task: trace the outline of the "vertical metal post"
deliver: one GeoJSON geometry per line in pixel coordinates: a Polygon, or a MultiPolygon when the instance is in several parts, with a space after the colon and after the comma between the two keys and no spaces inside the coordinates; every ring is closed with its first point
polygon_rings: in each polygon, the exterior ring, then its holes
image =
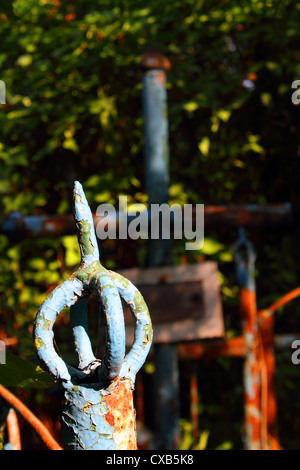
{"type": "Polygon", "coordinates": [[[276,400],[274,379],[275,375],[274,335],[274,316],[273,312],[267,309],[259,312],[259,325],[262,338],[262,344],[264,360],[265,383],[262,383],[262,411],[263,429],[265,436],[265,441],[267,442],[266,449],[278,450],[280,447],[278,443],[277,424],[277,405],[276,400]]]}
{"type": "MultiPolygon", "coordinates": [[[[145,159],[145,174],[149,213],[153,204],[163,204],[168,202],[169,168],[168,129],[167,106],[167,96],[165,84],[166,72],[170,67],[170,62],[154,48],[150,48],[145,54],[142,60],[143,76],[143,104],[145,159]]],[[[177,344],[166,344],[162,345],[156,344],[154,348],[155,378],[155,393],[156,399],[155,408],[156,436],[155,449],[177,449],[179,439],[179,390],[177,344]]],[[[149,237],[147,253],[147,267],[153,267],[171,264],[171,253],[170,240],[163,240],[161,234],[159,240],[153,240],[149,237]]]]}
{"type": "Polygon", "coordinates": [[[237,272],[237,279],[240,286],[239,302],[243,325],[243,333],[246,349],[244,363],[244,387],[245,409],[245,446],[247,450],[261,450],[262,446],[261,437],[261,397],[259,343],[258,338],[258,321],[256,301],[256,290],[254,276],[255,254],[251,243],[247,240],[243,229],[241,229],[239,238],[235,246],[234,255],[237,272]]]}
{"type": "Polygon", "coordinates": [[[178,397],[179,393],[179,377],[178,366],[177,349],[174,345],[164,344],[159,345],[155,345],[154,353],[155,369],[155,433],[154,437],[155,449],[160,450],[173,450],[179,447],[179,401],[178,397]]]}
{"type": "MultiPolygon", "coordinates": [[[[142,93],[143,107],[144,140],[145,154],[145,178],[148,201],[149,212],[151,216],[151,208],[153,204],[163,204],[168,203],[169,175],[168,121],[167,112],[167,95],[165,86],[166,72],[170,67],[169,60],[152,48],[151,48],[145,54],[142,60],[143,74],[143,89],[142,93]]],[[[163,240],[161,236],[158,240],[149,239],[147,254],[147,265],[154,267],[171,264],[171,257],[170,240],[163,240]]]]}

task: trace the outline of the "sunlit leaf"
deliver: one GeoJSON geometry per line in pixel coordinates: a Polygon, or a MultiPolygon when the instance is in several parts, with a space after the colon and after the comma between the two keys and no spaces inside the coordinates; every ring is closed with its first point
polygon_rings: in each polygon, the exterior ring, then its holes
{"type": "Polygon", "coordinates": [[[3,386],[8,387],[33,388],[48,388],[52,386],[54,382],[51,376],[36,365],[13,354],[6,350],[6,364],[0,364],[0,382],[3,386]]]}
{"type": "Polygon", "coordinates": [[[210,140],[207,136],[203,137],[201,141],[198,143],[198,147],[201,152],[204,156],[207,156],[209,154],[210,144],[210,140]]]}

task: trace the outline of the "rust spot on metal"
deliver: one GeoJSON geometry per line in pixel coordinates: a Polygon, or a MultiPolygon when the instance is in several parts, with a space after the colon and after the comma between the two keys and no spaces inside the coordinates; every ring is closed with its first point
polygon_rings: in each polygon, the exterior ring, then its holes
{"type": "Polygon", "coordinates": [[[248,450],[261,450],[264,446],[262,441],[261,426],[261,391],[260,376],[261,354],[259,346],[258,323],[256,301],[256,295],[255,291],[251,291],[246,288],[240,288],[240,311],[243,321],[243,333],[246,349],[244,365],[244,386],[245,408],[245,421],[246,445],[248,450]]]}
{"type": "Polygon", "coordinates": [[[163,72],[158,72],[154,74],[156,75],[155,76],[158,82],[162,85],[166,84],[165,83],[165,73],[163,72]]]}
{"type": "Polygon", "coordinates": [[[115,424],[115,420],[113,414],[110,412],[108,412],[105,417],[106,422],[112,426],[116,425],[115,424]]]}
{"type": "Polygon", "coordinates": [[[142,68],[147,69],[161,69],[166,71],[170,69],[171,68],[171,64],[168,58],[166,57],[158,51],[156,47],[152,46],[150,46],[143,56],[141,63],[142,68]]]}
{"type": "Polygon", "coordinates": [[[113,437],[116,444],[116,450],[137,450],[137,445],[135,423],[135,412],[133,404],[133,397],[130,380],[121,380],[110,394],[106,395],[103,400],[106,404],[109,410],[105,417],[106,422],[112,426],[114,426],[113,437]]]}

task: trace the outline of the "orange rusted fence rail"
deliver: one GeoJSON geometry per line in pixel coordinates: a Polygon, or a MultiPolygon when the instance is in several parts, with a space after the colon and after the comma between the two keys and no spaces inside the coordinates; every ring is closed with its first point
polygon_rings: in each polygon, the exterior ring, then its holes
{"type": "MultiPolygon", "coordinates": [[[[300,333],[274,335],[274,305],[280,306],[292,300],[300,294],[300,288],[297,288],[281,298],[268,309],[258,310],[255,322],[257,326],[255,337],[252,344],[256,344],[252,356],[257,362],[253,367],[253,371],[248,371],[250,377],[245,376],[245,380],[256,381],[253,398],[245,396],[245,419],[248,423],[245,427],[247,439],[245,445],[246,449],[257,448],[263,450],[273,450],[280,449],[277,432],[277,406],[274,386],[275,366],[275,353],[291,347],[294,340],[300,340],[300,333]],[[252,411],[255,419],[252,418],[252,411]]],[[[179,361],[197,362],[203,358],[208,357],[212,358],[219,357],[241,357],[249,361],[249,344],[243,335],[248,333],[245,328],[241,336],[228,339],[214,339],[203,342],[182,343],[178,344],[178,357],[179,361]]],[[[195,430],[195,423],[198,423],[198,417],[194,407],[191,402],[192,409],[191,414],[191,421],[195,430]]],[[[191,398],[196,393],[195,376],[191,374],[191,398]]],[[[250,357],[250,365],[252,360],[250,357]]]]}
{"type": "MultiPolygon", "coordinates": [[[[284,295],[267,309],[255,311],[254,307],[255,303],[252,295],[241,291],[241,308],[243,312],[244,324],[242,335],[229,339],[220,339],[197,343],[181,343],[178,347],[178,358],[182,361],[196,361],[205,357],[239,357],[244,358],[245,364],[244,369],[245,401],[245,445],[246,449],[269,450],[276,450],[281,449],[278,439],[277,430],[277,406],[274,386],[275,366],[275,352],[291,347],[292,341],[300,339],[300,333],[274,335],[274,317],[275,311],[300,295],[300,287],[284,295]]],[[[195,389],[195,378],[192,374],[191,381],[191,394],[195,389]]],[[[191,419],[193,423],[197,422],[198,418],[191,411],[191,419]]]]}

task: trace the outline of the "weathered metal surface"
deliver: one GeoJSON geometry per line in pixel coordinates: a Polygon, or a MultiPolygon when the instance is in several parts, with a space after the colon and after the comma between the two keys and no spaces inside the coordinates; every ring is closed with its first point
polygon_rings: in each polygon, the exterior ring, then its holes
{"type": "Polygon", "coordinates": [[[274,336],[274,315],[275,311],[300,295],[300,287],[294,289],[280,298],[269,307],[258,312],[259,324],[259,329],[261,337],[261,353],[263,361],[263,365],[261,369],[262,383],[262,427],[265,444],[265,448],[273,450],[277,450],[281,448],[278,442],[277,423],[277,406],[274,381],[275,373],[275,358],[274,353],[275,349],[291,348],[291,343],[300,336],[296,334],[288,335],[278,335],[274,336]]]}
{"type": "Polygon", "coordinates": [[[152,327],[148,309],[138,289],[128,280],[119,274],[106,270],[100,263],[97,242],[93,226],[92,215],[80,183],[75,182],[74,191],[74,215],[81,254],[81,263],[78,269],[49,295],[40,308],[35,321],[34,340],[38,355],[43,364],[62,386],[65,392],[65,403],[62,415],[62,426],[66,447],[70,449],[136,449],[135,422],[135,414],[133,406],[132,395],[136,374],[143,364],[149,351],[152,340],[152,327]],[[68,366],[56,352],[53,343],[53,326],[57,316],[66,307],[71,307],[70,311],[75,347],[79,362],[78,368],[68,366]],[[101,303],[106,320],[106,330],[107,340],[105,353],[102,360],[96,358],[93,353],[87,329],[87,299],[93,292],[101,303]],[[125,329],[121,298],[129,307],[134,320],[134,341],[131,349],[125,357],[125,329]]]}
{"type": "Polygon", "coordinates": [[[180,343],[178,346],[178,356],[181,361],[190,361],[197,360],[203,357],[217,357],[221,356],[226,357],[244,357],[246,349],[244,338],[241,336],[235,338],[229,339],[216,339],[207,341],[191,343],[180,343]]]}
{"type": "MultiPolygon", "coordinates": [[[[151,219],[151,209],[154,204],[163,204],[168,203],[169,177],[168,117],[167,112],[167,94],[165,86],[166,76],[166,70],[169,66],[169,61],[156,51],[148,51],[145,55],[141,64],[144,70],[142,81],[142,92],[144,139],[145,182],[148,199],[148,215],[151,219]]],[[[155,449],[176,449],[178,444],[176,436],[179,435],[179,377],[176,345],[155,344],[154,351],[155,376],[154,381],[155,395],[157,399],[157,405],[155,409],[155,424],[156,428],[155,439],[155,449]]],[[[170,239],[162,239],[161,229],[159,232],[159,239],[148,239],[146,263],[148,268],[168,265],[172,264],[170,239]]]]}
{"type": "Polygon", "coordinates": [[[75,233],[72,214],[60,215],[38,215],[24,216],[18,212],[12,212],[3,222],[0,226],[0,233],[4,234],[17,241],[27,238],[31,238],[54,237],[71,234],[75,233]]]}
{"type": "MultiPolygon", "coordinates": [[[[148,197],[148,210],[149,218],[151,218],[151,209],[153,204],[163,204],[168,203],[169,173],[168,121],[167,110],[167,95],[165,85],[166,74],[164,68],[156,67],[163,63],[162,55],[159,60],[153,60],[153,66],[148,67],[144,70],[142,82],[143,121],[144,137],[144,147],[145,177],[146,189],[148,197]]],[[[170,240],[160,238],[157,240],[151,239],[148,242],[147,259],[147,266],[161,266],[170,264],[170,240]]],[[[145,62],[149,61],[148,52],[145,56],[145,62]]]]}
{"type": "MultiPolygon", "coordinates": [[[[244,357],[246,350],[245,341],[242,335],[231,339],[221,339],[198,342],[180,343],[178,346],[178,358],[182,361],[188,361],[201,359],[203,357],[244,357]]],[[[293,341],[300,339],[300,334],[290,334],[274,335],[274,351],[280,351],[286,349],[290,349],[293,341]]]]}
{"type": "MultiPolygon", "coordinates": [[[[229,206],[204,206],[205,227],[216,227],[220,225],[252,227],[262,227],[289,226],[294,223],[294,211],[291,203],[284,203],[280,204],[251,205],[229,206]]],[[[74,234],[74,226],[72,214],[58,215],[39,215],[25,216],[18,212],[12,212],[0,225],[0,233],[4,234],[17,241],[26,238],[55,237],[74,234]]],[[[94,227],[103,224],[104,228],[108,220],[103,220],[95,214],[93,214],[94,227]]],[[[120,217],[120,213],[116,210],[115,226],[118,231],[120,217]]],[[[128,216],[128,224],[138,216],[128,216]]],[[[196,219],[196,212],[194,209],[193,214],[193,224],[196,219]]],[[[171,212],[170,216],[172,221],[173,216],[171,212]]],[[[150,214],[148,214],[149,222],[150,224],[150,214]]]]}
{"type": "MultiPolygon", "coordinates": [[[[130,269],[121,271],[124,276],[132,281],[140,290],[151,312],[152,321],[155,326],[154,343],[163,343],[189,341],[204,338],[215,338],[224,336],[224,324],[219,284],[217,276],[217,264],[213,262],[205,262],[199,264],[180,266],[140,269],[130,269]]],[[[127,344],[131,344],[133,337],[133,327],[129,312],[125,308],[124,311],[127,327],[127,344]]]]}
{"type": "Polygon", "coordinates": [[[20,431],[19,427],[18,418],[16,412],[14,408],[10,408],[6,417],[6,422],[8,438],[8,442],[12,445],[12,450],[22,450],[21,443],[20,431]]]}
{"type": "Polygon", "coordinates": [[[247,239],[243,229],[240,229],[240,235],[234,247],[234,257],[236,268],[237,278],[240,288],[239,299],[240,311],[242,319],[243,336],[245,341],[244,376],[245,417],[245,447],[249,450],[262,450],[261,433],[261,398],[260,394],[261,390],[260,377],[260,363],[258,335],[258,322],[256,302],[256,293],[254,276],[255,260],[255,254],[252,245],[247,239]]]}
{"type": "MultiPolygon", "coordinates": [[[[275,350],[290,349],[293,341],[300,338],[299,334],[274,335],[274,314],[276,310],[300,295],[300,288],[296,288],[283,296],[266,309],[256,312],[254,293],[245,289],[241,293],[241,309],[246,315],[246,325],[244,324],[244,335],[231,339],[223,339],[192,343],[183,343],[178,345],[178,356],[180,361],[195,361],[204,357],[211,357],[224,356],[245,358],[245,385],[249,384],[252,389],[253,404],[250,396],[245,389],[245,418],[247,434],[247,448],[258,448],[264,450],[278,450],[282,449],[278,441],[277,428],[277,407],[274,383],[275,371],[275,350]],[[249,330],[258,332],[253,342],[253,335],[248,336],[249,330]],[[254,349],[251,354],[251,344],[254,349]],[[254,418],[260,417],[260,420],[254,418]]],[[[196,413],[191,404],[191,419],[196,423],[196,413]]],[[[195,389],[194,378],[192,375],[191,380],[191,391],[195,389]]]]}
{"type": "Polygon", "coordinates": [[[240,295],[240,308],[243,321],[243,333],[245,340],[246,352],[244,362],[244,384],[245,406],[245,445],[247,450],[261,450],[261,424],[260,379],[260,361],[258,343],[258,331],[257,322],[256,299],[256,293],[245,288],[241,288],[240,295]]]}
{"type": "Polygon", "coordinates": [[[158,69],[167,71],[171,68],[171,64],[168,58],[159,52],[156,47],[152,46],[147,49],[147,50],[143,56],[142,59],[141,63],[141,67],[144,69],[158,69]]]}
{"type": "Polygon", "coordinates": [[[237,241],[233,247],[233,253],[235,265],[237,281],[240,287],[249,291],[254,292],[256,291],[254,278],[255,260],[256,256],[252,244],[246,237],[245,233],[244,228],[239,228],[239,237],[237,241]]]}
{"type": "Polygon", "coordinates": [[[62,415],[62,432],[63,432],[67,450],[137,450],[137,445],[135,423],[135,411],[133,405],[133,401],[131,384],[129,380],[120,379],[114,383],[113,388],[104,390],[97,390],[95,385],[75,386],[69,391],[65,391],[65,400],[64,409],[62,415]]]}
{"type": "Polygon", "coordinates": [[[273,449],[274,445],[274,442],[278,443],[277,426],[276,422],[277,416],[277,406],[274,381],[275,375],[274,337],[274,320],[273,313],[267,310],[258,311],[259,325],[259,329],[261,337],[261,352],[263,363],[261,370],[262,381],[261,385],[262,417],[262,432],[264,440],[264,448],[273,449]]]}
{"type": "Polygon", "coordinates": [[[204,210],[205,222],[205,227],[212,226],[220,226],[224,224],[237,227],[255,227],[288,226],[294,222],[294,212],[291,203],[280,203],[276,204],[265,204],[257,205],[257,204],[221,206],[205,206],[204,210]]]}

